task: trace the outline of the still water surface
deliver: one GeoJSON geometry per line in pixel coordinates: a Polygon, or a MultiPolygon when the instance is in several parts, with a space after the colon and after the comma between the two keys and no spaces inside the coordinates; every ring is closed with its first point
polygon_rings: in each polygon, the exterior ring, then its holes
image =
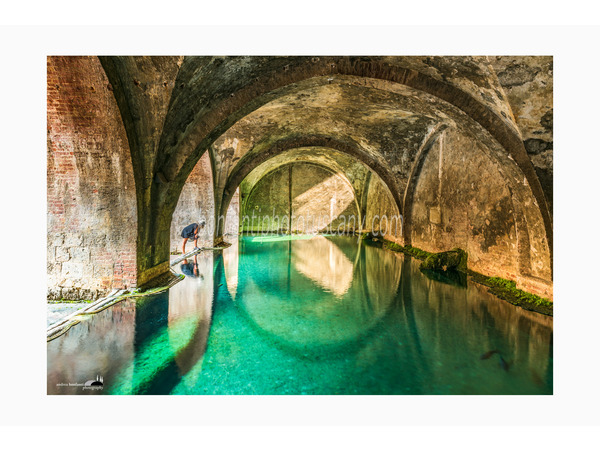
{"type": "Polygon", "coordinates": [[[419,271],[419,261],[344,236],[291,237],[242,237],[224,252],[205,252],[175,268],[188,276],[165,293],[140,299],[124,301],[82,322],[48,345],[48,394],[510,394],[552,394],[552,318],[520,309],[494,297],[480,285],[452,280],[432,280],[419,271]],[[103,390],[83,389],[80,384],[100,376],[103,380],[103,390]],[[489,358],[480,358],[495,349],[489,358]]]}

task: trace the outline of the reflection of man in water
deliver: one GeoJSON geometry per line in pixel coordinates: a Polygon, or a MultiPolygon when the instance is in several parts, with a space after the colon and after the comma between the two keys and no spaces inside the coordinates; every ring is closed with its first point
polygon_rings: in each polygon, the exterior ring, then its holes
{"type": "Polygon", "coordinates": [[[189,277],[204,279],[203,275],[199,274],[197,258],[197,255],[194,255],[193,262],[188,262],[188,259],[184,259],[180,267],[183,274],[189,277]]]}
{"type": "Polygon", "coordinates": [[[195,246],[194,250],[198,249],[197,243],[199,236],[200,230],[204,228],[205,222],[203,219],[199,224],[195,223],[189,225],[185,227],[182,231],[181,236],[183,239],[182,251],[185,255],[185,249],[188,239],[193,239],[195,246]]]}

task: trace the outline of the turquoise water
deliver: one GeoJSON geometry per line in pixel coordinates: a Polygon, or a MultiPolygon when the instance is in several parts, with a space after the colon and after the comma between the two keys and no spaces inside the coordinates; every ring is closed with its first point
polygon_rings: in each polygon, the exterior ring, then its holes
{"type": "Polygon", "coordinates": [[[552,394],[552,318],[522,310],[492,296],[481,286],[464,280],[444,278],[432,279],[418,271],[419,261],[349,237],[320,236],[282,237],[242,237],[224,252],[206,252],[175,268],[189,275],[166,293],[134,301],[128,299],[94,316],[48,344],[48,394],[509,394],[552,394]],[[84,389],[80,384],[101,376],[105,386],[100,390],[84,389]],[[480,357],[493,350],[488,359],[480,357]]]}

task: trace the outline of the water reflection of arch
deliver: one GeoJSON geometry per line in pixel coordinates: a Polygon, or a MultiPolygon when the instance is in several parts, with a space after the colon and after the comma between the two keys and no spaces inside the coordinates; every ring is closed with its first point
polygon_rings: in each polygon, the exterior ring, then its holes
{"type": "MultiPolygon", "coordinates": [[[[449,370],[465,367],[471,367],[474,372],[485,366],[479,356],[490,350],[497,350],[510,365],[511,386],[516,386],[542,382],[541,379],[551,377],[552,369],[552,318],[516,307],[488,292],[488,288],[471,282],[465,287],[435,281],[422,276],[417,262],[408,257],[403,267],[402,292],[404,313],[413,337],[411,348],[417,353],[414,358],[415,366],[410,370],[418,370],[430,379],[432,384],[440,384],[447,378],[449,370]],[[457,355],[462,359],[458,362],[452,358],[457,355]],[[451,342],[448,337],[455,337],[451,342]]],[[[503,370],[497,362],[493,361],[492,367],[503,370]]]]}
{"type": "MultiPolygon", "coordinates": [[[[260,244],[247,237],[239,238],[244,252],[239,258],[236,292],[234,304],[237,311],[254,330],[284,350],[294,353],[301,351],[305,354],[331,354],[343,348],[348,349],[363,345],[388,313],[395,300],[401,276],[399,259],[393,254],[374,247],[352,244],[349,237],[330,237],[318,236],[311,239],[298,239],[282,238],[278,241],[260,244]],[[313,273],[297,270],[296,263],[302,260],[294,256],[298,248],[301,253],[308,253],[312,246],[314,256],[325,251],[337,251],[336,259],[344,258],[348,260],[344,270],[350,270],[351,282],[346,292],[336,291],[333,286],[327,293],[327,287],[321,284],[326,267],[315,265],[313,273]],[[278,254],[277,260],[269,259],[273,254],[278,254]],[[371,264],[379,259],[380,265],[371,264]],[[319,290],[318,295],[314,295],[314,290],[319,290]]],[[[341,275],[337,278],[346,284],[346,277],[341,275]]],[[[234,271],[230,268],[226,276],[234,276],[234,271]]]]}
{"type": "Polygon", "coordinates": [[[140,301],[136,308],[134,346],[136,350],[136,358],[133,362],[133,379],[139,378],[140,382],[126,387],[126,393],[147,394],[168,394],[183,378],[194,367],[201,362],[205,352],[210,328],[212,314],[213,280],[212,274],[213,266],[212,253],[201,254],[198,271],[204,275],[203,279],[188,277],[169,290],[155,297],[140,301]],[[166,354],[158,371],[148,374],[143,359],[146,353],[153,352],[157,354],[162,351],[166,354]],[[159,340],[161,333],[165,334],[166,338],[163,342],[159,340]]]}
{"type": "Polygon", "coordinates": [[[172,325],[176,326],[177,322],[188,317],[197,317],[198,319],[195,323],[194,330],[188,344],[184,347],[178,350],[175,356],[175,361],[182,377],[188,373],[195,365],[201,361],[206,349],[211,322],[212,312],[212,303],[214,291],[214,280],[212,276],[213,266],[213,255],[209,252],[204,252],[194,257],[198,260],[199,277],[195,278],[189,277],[185,280],[173,294],[177,295],[177,302],[169,301],[169,332],[173,329],[172,325]]]}

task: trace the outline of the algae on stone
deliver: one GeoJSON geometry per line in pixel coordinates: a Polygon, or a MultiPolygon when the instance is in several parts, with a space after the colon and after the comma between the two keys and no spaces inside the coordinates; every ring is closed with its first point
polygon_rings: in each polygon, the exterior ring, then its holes
{"type": "Polygon", "coordinates": [[[415,247],[409,245],[405,246],[400,245],[396,243],[388,241],[384,241],[384,247],[393,251],[397,252],[401,252],[406,254],[417,258],[423,260],[429,256],[433,254],[428,252],[427,252],[415,247]]]}
{"type": "Polygon", "coordinates": [[[409,245],[403,246],[386,240],[383,247],[396,252],[401,252],[425,261],[419,267],[422,272],[431,279],[452,284],[462,285],[462,278],[453,276],[449,278],[442,275],[454,273],[459,274],[463,272],[469,275],[471,280],[490,288],[489,291],[498,297],[516,306],[543,314],[553,316],[553,303],[549,300],[516,288],[516,282],[499,277],[490,277],[474,271],[467,268],[468,254],[458,247],[446,252],[436,253],[430,253],[409,245]]]}
{"type": "Polygon", "coordinates": [[[438,270],[445,271],[453,269],[459,271],[466,272],[467,268],[467,254],[464,250],[457,248],[448,251],[432,254],[426,258],[419,268],[422,270],[438,270]]]}

